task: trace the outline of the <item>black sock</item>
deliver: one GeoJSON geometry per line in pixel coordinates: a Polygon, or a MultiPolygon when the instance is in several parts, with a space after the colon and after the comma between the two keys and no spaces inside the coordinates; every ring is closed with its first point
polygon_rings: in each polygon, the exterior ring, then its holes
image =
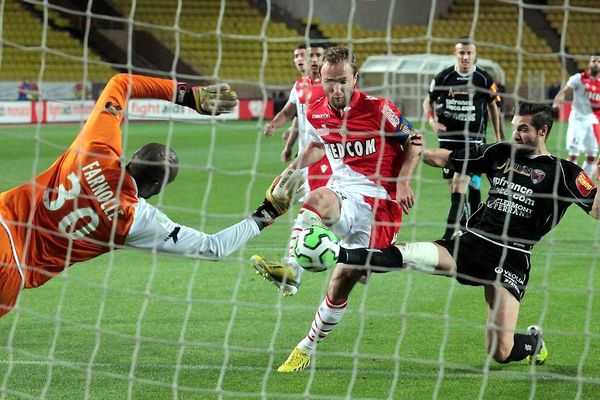
{"type": "Polygon", "coordinates": [[[472,187],[469,186],[468,200],[470,208],[470,212],[473,213],[477,210],[481,201],[481,191],[472,187]]]}
{"type": "Polygon", "coordinates": [[[538,335],[518,334],[514,334],[514,344],[510,354],[507,359],[501,362],[503,364],[511,362],[518,361],[525,359],[526,357],[535,353],[538,343],[538,335]]]}
{"type": "Polygon", "coordinates": [[[369,266],[374,270],[383,271],[391,269],[399,269],[403,267],[403,257],[399,249],[395,245],[384,249],[369,249],[365,248],[351,249],[340,248],[340,252],[338,258],[338,262],[353,265],[360,265],[369,266]]]}
{"type": "Polygon", "coordinates": [[[448,214],[447,221],[447,226],[443,238],[445,239],[450,238],[454,234],[455,228],[454,226],[458,220],[462,217],[463,213],[463,209],[460,207],[461,197],[464,196],[460,193],[451,193],[451,206],[448,214]]]}

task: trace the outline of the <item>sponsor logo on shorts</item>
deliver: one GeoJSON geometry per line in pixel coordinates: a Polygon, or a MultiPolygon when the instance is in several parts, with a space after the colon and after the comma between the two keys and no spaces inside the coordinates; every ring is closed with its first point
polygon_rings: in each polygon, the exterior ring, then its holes
{"type": "Polygon", "coordinates": [[[500,269],[502,274],[502,284],[506,286],[512,287],[516,292],[520,299],[522,296],[522,292],[524,285],[524,277],[518,275],[510,271],[497,267],[496,270],[500,269]]]}
{"type": "Polygon", "coordinates": [[[504,278],[512,281],[520,285],[523,285],[524,283],[524,278],[512,272],[507,270],[503,270],[503,274],[504,278]]]}
{"type": "Polygon", "coordinates": [[[589,176],[584,172],[582,172],[584,171],[580,172],[576,179],[576,184],[577,188],[582,195],[584,196],[588,196],[591,191],[595,186],[593,182],[589,176]]]}

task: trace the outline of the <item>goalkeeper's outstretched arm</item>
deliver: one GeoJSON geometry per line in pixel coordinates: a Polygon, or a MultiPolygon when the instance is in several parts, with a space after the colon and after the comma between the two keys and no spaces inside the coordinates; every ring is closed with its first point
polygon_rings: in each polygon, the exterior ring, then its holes
{"type": "Polygon", "coordinates": [[[272,136],[276,129],[283,125],[287,120],[292,118],[296,115],[297,111],[296,104],[288,100],[280,112],[274,117],[272,121],[266,124],[263,132],[265,136],[272,136]]]}
{"type": "Polygon", "coordinates": [[[186,226],[173,222],[162,212],[142,199],[134,206],[136,210],[134,221],[127,235],[125,245],[130,247],[176,254],[189,257],[216,260],[224,258],[242,246],[250,239],[258,235],[262,229],[272,224],[276,218],[287,212],[291,205],[293,197],[302,182],[299,171],[286,169],[281,175],[277,177],[267,191],[265,199],[252,215],[237,223],[214,234],[207,234],[186,226]]]}

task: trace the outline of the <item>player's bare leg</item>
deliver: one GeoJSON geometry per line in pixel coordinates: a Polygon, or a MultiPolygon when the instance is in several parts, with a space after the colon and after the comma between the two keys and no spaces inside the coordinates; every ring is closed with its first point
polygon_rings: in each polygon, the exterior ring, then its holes
{"type": "Polygon", "coordinates": [[[494,360],[500,363],[519,361],[532,356],[537,364],[541,364],[547,359],[547,351],[538,326],[533,329],[529,328],[527,334],[515,333],[520,306],[519,301],[505,288],[498,283],[485,286],[485,297],[488,308],[488,316],[486,342],[487,351],[494,360]]]}

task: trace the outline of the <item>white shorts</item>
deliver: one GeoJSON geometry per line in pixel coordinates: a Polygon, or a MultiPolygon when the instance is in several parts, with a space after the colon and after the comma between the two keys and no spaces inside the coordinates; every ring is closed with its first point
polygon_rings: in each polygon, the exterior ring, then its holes
{"type": "Polygon", "coordinates": [[[584,153],[587,156],[591,156],[595,157],[598,151],[598,144],[594,130],[598,129],[598,124],[594,124],[577,118],[570,118],[569,120],[566,138],[566,145],[569,155],[574,156],[584,153]]]}
{"type": "Polygon", "coordinates": [[[337,196],[341,204],[340,219],[329,228],[341,239],[340,244],[347,248],[376,247],[380,248],[389,246],[395,243],[402,216],[402,212],[398,203],[394,200],[378,199],[347,191],[338,187],[328,186],[337,196]]]}

